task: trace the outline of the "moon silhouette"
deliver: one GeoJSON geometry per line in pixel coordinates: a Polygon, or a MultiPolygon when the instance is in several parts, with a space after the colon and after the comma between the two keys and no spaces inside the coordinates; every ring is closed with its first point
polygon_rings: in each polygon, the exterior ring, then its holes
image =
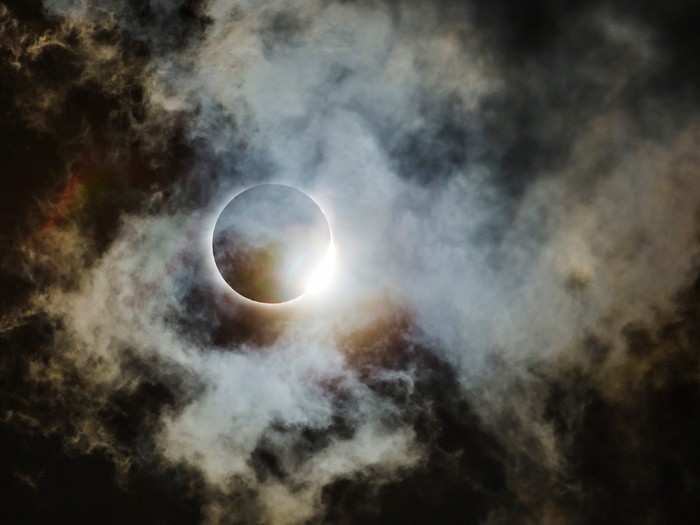
{"type": "Polygon", "coordinates": [[[245,190],[237,195],[224,207],[215,224],[212,240],[213,255],[218,270],[225,281],[237,294],[256,303],[271,304],[285,303],[299,298],[316,285],[320,273],[327,273],[327,266],[333,247],[331,230],[325,215],[317,203],[308,195],[297,188],[280,184],[261,184],[245,190]]]}

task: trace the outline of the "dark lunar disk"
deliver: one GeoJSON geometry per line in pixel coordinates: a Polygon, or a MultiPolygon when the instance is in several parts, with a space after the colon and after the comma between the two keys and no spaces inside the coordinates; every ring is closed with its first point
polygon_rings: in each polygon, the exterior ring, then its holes
{"type": "Polygon", "coordinates": [[[289,186],[278,184],[262,184],[241,192],[230,201],[218,217],[213,234],[213,253],[217,268],[230,287],[245,298],[262,303],[284,303],[295,299],[304,294],[310,279],[330,247],[331,233],[325,216],[315,201],[302,191],[289,186]]]}

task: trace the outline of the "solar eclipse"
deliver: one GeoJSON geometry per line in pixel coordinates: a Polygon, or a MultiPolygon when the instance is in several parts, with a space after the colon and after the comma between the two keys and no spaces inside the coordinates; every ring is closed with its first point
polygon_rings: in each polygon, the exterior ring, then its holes
{"type": "Polygon", "coordinates": [[[306,294],[315,292],[326,286],[332,271],[334,252],[332,234],[327,220],[319,205],[308,195],[299,189],[281,184],[261,184],[247,189],[234,196],[219,214],[212,234],[212,252],[216,266],[222,277],[235,293],[246,300],[262,304],[282,304],[297,300],[306,294]]]}

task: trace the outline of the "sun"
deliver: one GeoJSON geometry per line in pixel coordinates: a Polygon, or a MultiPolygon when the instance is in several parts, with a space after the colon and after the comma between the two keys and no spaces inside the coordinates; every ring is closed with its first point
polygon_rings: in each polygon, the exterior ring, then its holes
{"type": "Polygon", "coordinates": [[[211,236],[211,249],[214,265],[221,280],[239,297],[254,304],[275,306],[296,302],[307,296],[317,296],[322,291],[328,289],[336,270],[336,248],[327,216],[318,203],[306,192],[288,185],[267,183],[248,188],[233,196],[218,214],[211,236]]]}
{"type": "Polygon", "coordinates": [[[336,269],[336,264],[337,254],[335,244],[332,240],[325,255],[318,265],[314,268],[306,280],[304,288],[304,295],[312,295],[317,296],[323,291],[329,288],[334,276],[336,269]]]}

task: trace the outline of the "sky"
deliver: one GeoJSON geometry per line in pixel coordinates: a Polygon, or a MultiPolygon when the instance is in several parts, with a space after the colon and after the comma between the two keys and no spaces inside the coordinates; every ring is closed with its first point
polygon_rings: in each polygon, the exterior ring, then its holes
{"type": "Polygon", "coordinates": [[[3,523],[121,523],[230,525],[365,524],[665,524],[697,522],[700,479],[700,258],[700,69],[697,2],[442,0],[0,0],[0,240],[0,516],[3,523]],[[325,289],[290,305],[263,307],[243,301],[218,274],[210,243],[217,218],[232,197],[260,183],[298,187],[320,205],[333,235],[335,268],[325,289]]]}

